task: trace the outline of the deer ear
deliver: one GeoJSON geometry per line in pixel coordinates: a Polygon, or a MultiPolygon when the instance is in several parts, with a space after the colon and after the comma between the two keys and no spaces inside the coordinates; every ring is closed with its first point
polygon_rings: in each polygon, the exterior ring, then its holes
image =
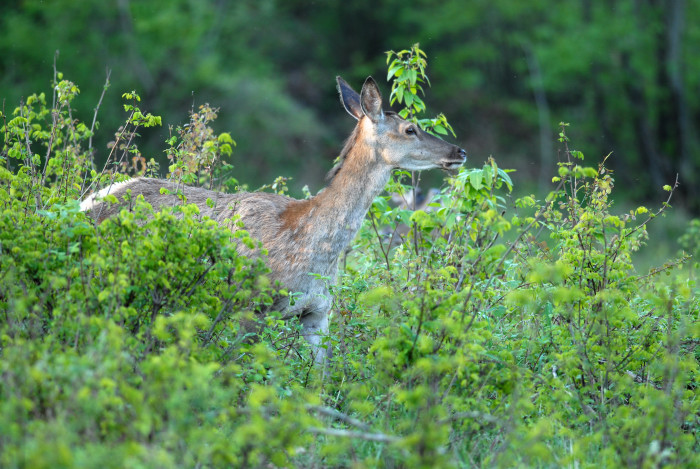
{"type": "Polygon", "coordinates": [[[363,111],[360,102],[360,95],[352,89],[346,81],[339,76],[336,79],[341,102],[348,113],[356,119],[359,120],[363,115],[363,111]]]}
{"type": "Polygon", "coordinates": [[[375,123],[378,121],[383,119],[384,115],[382,108],[382,99],[381,94],[377,85],[373,78],[370,75],[365,81],[361,93],[361,98],[360,100],[363,112],[367,116],[375,123]]]}

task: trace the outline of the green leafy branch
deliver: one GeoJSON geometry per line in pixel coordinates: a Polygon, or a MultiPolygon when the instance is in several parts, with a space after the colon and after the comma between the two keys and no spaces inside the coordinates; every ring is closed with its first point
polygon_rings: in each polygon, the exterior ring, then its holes
{"type": "Polygon", "coordinates": [[[392,82],[392,88],[390,98],[391,105],[397,102],[405,107],[398,112],[400,116],[417,124],[424,130],[432,133],[446,135],[450,133],[455,136],[455,132],[444,114],[440,113],[437,117],[418,119],[418,115],[426,111],[426,106],[420,95],[425,96],[423,84],[431,85],[425,70],[427,66],[427,55],[416,42],[411,48],[398,51],[386,51],[388,69],[387,80],[392,82]]]}

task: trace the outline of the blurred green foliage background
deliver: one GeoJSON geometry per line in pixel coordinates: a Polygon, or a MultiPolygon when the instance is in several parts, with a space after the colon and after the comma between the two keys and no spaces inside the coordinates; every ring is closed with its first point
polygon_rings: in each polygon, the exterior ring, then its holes
{"type": "Polygon", "coordinates": [[[81,87],[82,95],[75,103],[77,117],[89,121],[103,88],[106,69],[111,69],[111,86],[100,109],[97,162],[106,160],[108,142],[123,120],[120,93],[135,90],[144,98],[143,108],[163,117],[163,127],[143,134],[140,146],[145,157],[162,162],[170,125],[186,124],[189,110],[206,102],[220,109],[217,130],[230,132],[238,144],[232,159],[238,180],[254,188],[281,175],[293,177],[291,191],[298,196],[304,183],[314,192],[323,186],[323,177],[353,124],[338,104],[334,76],[341,75],[358,88],[370,73],[383,82],[385,52],[419,42],[430,57],[430,76],[436,87],[428,92],[429,113],[445,112],[457,133],[457,143],[466,148],[472,165],[480,165],[492,154],[502,167],[517,169],[515,187],[544,194],[558,158],[555,141],[558,121],[570,121],[572,140],[580,143],[591,165],[609,153],[620,194],[637,202],[663,200],[661,187],[680,175],[679,199],[695,214],[700,208],[699,185],[700,65],[692,56],[700,47],[700,2],[681,0],[551,1],[483,0],[403,1],[197,0],[119,0],[75,2],[70,0],[22,0],[0,4],[0,95],[8,112],[30,93],[49,90],[55,50],[60,51],[57,68],[81,87]]]}
{"type": "MultiPolygon", "coordinates": [[[[700,224],[677,206],[698,212],[698,81],[699,2],[676,0],[559,1],[369,2],[121,0],[81,2],[31,0],[0,4],[0,96],[3,100],[0,155],[0,468],[240,467],[700,467],[698,377],[700,330],[697,277],[700,224]],[[338,104],[334,76],[340,73],[357,88],[368,74],[385,81],[385,51],[407,48],[418,41],[429,56],[428,116],[445,112],[471,160],[455,177],[424,173],[422,184],[445,183],[434,208],[412,212],[379,196],[342,263],[326,345],[335,352],[324,373],[315,366],[296,322],[285,322],[274,312],[264,319],[260,342],[251,344],[241,324],[274,301],[263,261],[238,255],[228,229],[198,216],[196,206],[184,205],[156,213],[142,201],[97,226],[77,205],[88,187],[103,186],[115,175],[95,171],[107,158],[111,138],[122,124],[117,154],[131,155],[130,137],[139,128],[141,154],[183,173],[228,174],[228,167],[211,168],[235,137],[234,176],[252,189],[279,176],[293,176],[292,193],[316,192],[353,123],[338,104]],[[90,127],[108,69],[111,85],[100,108],[95,155],[90,127]],[[657,259],[645,265],[633,258],[643,250],[657,259]],[[64,80],[53,76],[55,50],[64,80]],[[385,228],[404,239],[394,248],[385,228]],[[673,193],[673,211],[662,203],[673,193]]],[[[269,189],[284,193],[285,179],[279,178],[269,189]]],[[[234,237],[252,243],[242,229],[234,237]]]]}

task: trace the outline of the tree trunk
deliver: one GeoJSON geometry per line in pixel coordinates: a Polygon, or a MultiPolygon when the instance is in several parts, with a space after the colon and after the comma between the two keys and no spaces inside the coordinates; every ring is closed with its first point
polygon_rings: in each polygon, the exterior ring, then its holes
{"type": "MultiPolygon", "coordinates": [[[[633,111],[632,116],[632,121],[639,153],[648,166],[648,172],[654,187],[660,187],[664,185],[664,175],[663,160],[660,156],[657,150],[657,144],[650,124],[647,118],[649,113],[644,91],[635,79],[637,75],[630,63],[629,52],[623,52],[621,55],[621,62],[626,78],[624,82],[624,86],[630,107],[633,111]]],[[[628,176],[634,181],[634,176],[628,176]]]]}
{"type": "Polygon", "coordinates": [[[691,145],[690,120],[686,100],[683,78],[684,65],[682,61],[682,37],[684,26],[685,0],[669,0],[665,5],[667,10],[665,15],[666,37],[666,55],[663,69],[665,73],[669,89],[670,99],[668,105],[670,109],[668,126],[669,130],[669,137],[672,141],[672,147],[675,153],[672,157],[675,172],[679,172],[683,183],[680,190],[690,208],[698,210],[698,187],[697,168],[691,157],[691,145]]]}
{"type": "Polygon", "coordinates": [[[550,176],[554,171],[554,151],[553,147],[554,137],[552,130],[552,126],[550,110],[545,91],[541,70],[538,61],[532,48],[529,44],[524,44],[523,46],[530,75],[532,88],[538,113],[540,146],[539,186],[541,190],[546,190],[551,184],[550,176]]]}

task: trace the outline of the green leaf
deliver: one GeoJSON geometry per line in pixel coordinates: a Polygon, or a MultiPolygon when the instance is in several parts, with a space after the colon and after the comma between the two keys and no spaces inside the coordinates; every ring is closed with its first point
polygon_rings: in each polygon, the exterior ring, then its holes
{"type": "Polygon", "coordinates": [[[104,202],[108,202],[114,204],[118,203],[118,199],[112,194],[108,194],[104,196],[103,199],[104,202]]]}
{"type": "Polygon", "coordinates": [[[486,187],[490,189],[493,182],[494,175],[493,174],[493,169],[491,165],[485,165],[483,168],[482,172],[483,176],[483,182],[486,187]]]}
{"type": "Polygon", "coordinates": [[[483,187],[482,182],[483,178],[483,174],[481,170],[476,170],[470,173],[469,176],[469,180],[471,185],[474,189],[478,191],[479,190],[483,187]]]}
{"type": "Polygon", "coordinates": [[[509,190],[512,190],[513,184],[513,183],[510,177],[507,173],[507,172],[500,168],[497,170],[499,177],[505,182],[509,190]]]}
{"type": "Polygon", "coordinates": [[[412,69],[408,71],[408,74],[411,85],[415,85],[416,82],[417,72],[415,69],[412,69]]]}
{"type": "Polygon", "coordinates": [[[395,65],[392,64],[392,67],[390,67],[387,76],[387,81],[388,81],[394,76],[400,76],[403,71],[403,67],[401,64],[395,65]]]}

